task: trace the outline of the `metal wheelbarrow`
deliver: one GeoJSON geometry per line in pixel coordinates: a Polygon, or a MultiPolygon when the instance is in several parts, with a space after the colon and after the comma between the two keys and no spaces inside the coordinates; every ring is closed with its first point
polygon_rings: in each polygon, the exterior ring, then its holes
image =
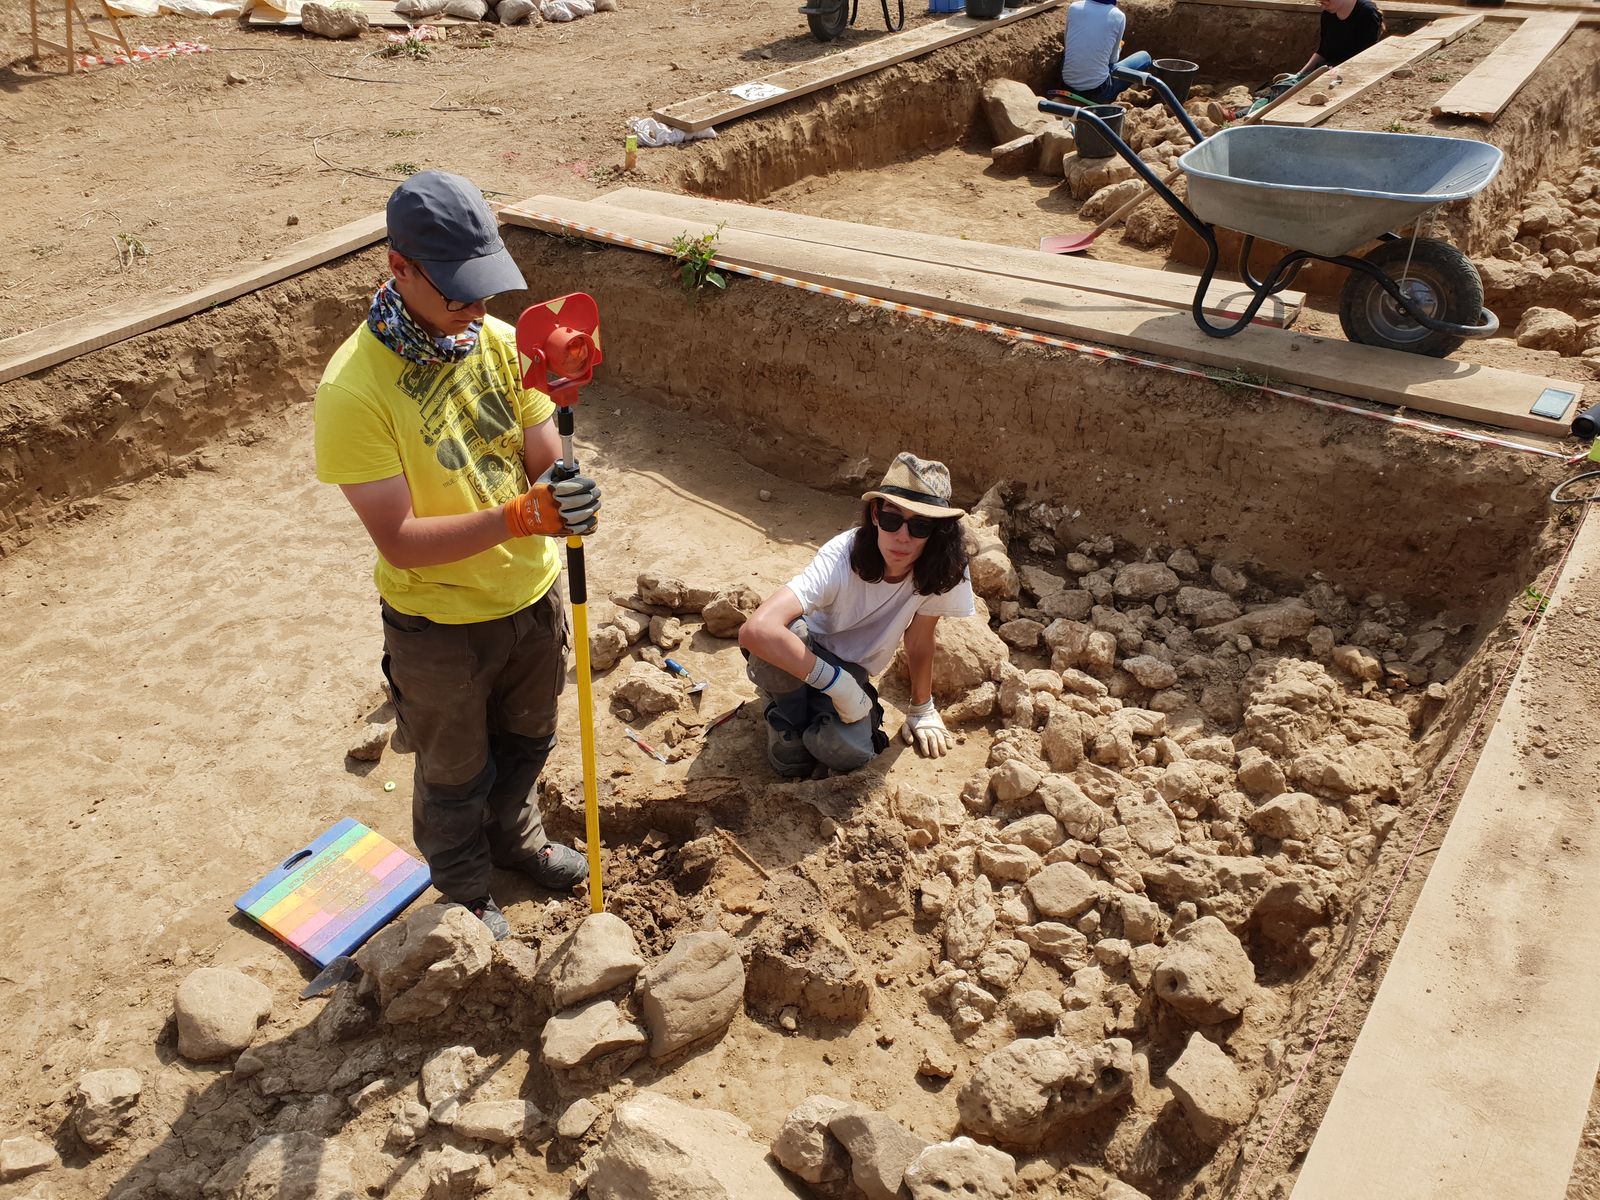
{"type": "Polygon", "coordinates": [[[1213,337],[1229,337],[1246,328],[1267,298],[1287,288],[1307,262],[1315,258],[1351,269],[1340,300],[1340,323],[1350,341],[1438,357],[1449,354],[1467,338],[1494,336],[1499,321],[1483,307],[1482,279],[1466,256],[1446,242],[1413,236],[1404,240],[1391,230],[1412,225],[1443,204],[1473,196],[1492,180],[1502,163],[1501,150],[1485,143],[1445,137],[1257,125],[1226,128],[1205,139],[1162,80],[1142,72],[1117,72],[1155,91],[1188,131],[1196,144],[1177,161],[1188,179],[1187,205],[1094,112],[1042,99],[1040,110],[1091,123],[1115,150],[1207,246],[1207,259],[1191,309],[1199,329],[1213,337]],[[1217,226],[1244,234],[1237,271],[1253,296],[1244,313],[1230,325],[1212,324],[1201,306],[1218,264],[1217,226]],[[1248,268],[1256,238],[1291,247],[1259,281],[1248,268]],[[1351,253],[1375,239],[1382,243],[1362,257],[1351,253]]]}

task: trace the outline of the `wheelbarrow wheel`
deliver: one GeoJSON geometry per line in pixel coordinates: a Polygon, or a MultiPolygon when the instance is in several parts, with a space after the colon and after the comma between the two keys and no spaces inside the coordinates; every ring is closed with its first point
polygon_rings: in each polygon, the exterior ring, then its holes
{"type": "Polygon", "coordinates": [[[832,4],[827,0],[820,0],[816,5],[821,11],[808,14],[807,21],[812,34],[819,42],[830,42],[838,38],[847,26],[849,15],[849,0],[838,0],[832,4]]]}
{"type": "MultiPolygon", "coordinates": [[[[1413,244],[1407,241],[1385,242],[1364,259],[1392,277],[1412,306],[1433,319],[1464,325],[1478,325],[1483,305],[1483,285],[1473,264],[1456,248],[1439,240],[1419,239],[1413,244]]],[[[1340,321],[1348,340],[1438,358],[1449,354],[1466,340],[1460,336],[1431,330],[1412,319],[1374,278],[1359,270],[1352,270],[1341,294],[1340,321]]]]}

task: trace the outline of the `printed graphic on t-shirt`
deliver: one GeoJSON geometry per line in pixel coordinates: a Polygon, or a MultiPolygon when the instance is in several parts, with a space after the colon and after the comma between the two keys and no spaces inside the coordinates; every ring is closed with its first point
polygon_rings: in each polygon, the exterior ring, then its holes
{"type": "Polygon", "coordinates": [[[407,364],[399,376],[398,387],[418,403],[422,439],[433,451],[441,467],[451,473],[449,485],[469,487],[483,505],[498,503],[516,496],[525,477],[522,467],[522,431],[515,416],[514,399],[503,390],[504,376],[491,369],[487,356],[480,351],[454,366],[407,364]]]}

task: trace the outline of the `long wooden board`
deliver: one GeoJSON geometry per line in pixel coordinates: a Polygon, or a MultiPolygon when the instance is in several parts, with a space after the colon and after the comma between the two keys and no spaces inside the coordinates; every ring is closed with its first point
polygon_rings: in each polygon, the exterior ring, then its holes
{"type": "MultiPolygon", "coordinates": [[[[1326,104],[1314,106],[1300,100],[1285,105],[1264,120],[1268,124],[1301,127],[1318,126],[1340,109],[1384,82],[1398,69],[1409,66],[1437,51],[1443,43],[1443,34],[1458,36],[1465,31],[1456,24],[1463,18],[1452,17],[1431,23],[1407,37],[1388,37],[1333,69],[1341,80],[1326,104]],[[1435,35],[1434,26],[1443,26],[1435,35]]],[[[1328,91],[1319,86],[1312,91],[1328,91]]]]}
{"type": "Polygon", "coordinates": [[[1433,115],[1461,116],[1491,123],[1496,120],[1526,82],[1565,40],[1577,23],[1577,17],[1568,13],[1530,16],[1431,107],[1433,115]]]}
{"type": "Polygon", "coordinates": [[[1000,18],[985,20],[958,15],[878,38],[867,44],[804,63],[747,82],[779,89],[776,94],[753,100],[744,99],[725,89],[652,110],[651,115],[665,124],[687,132],[695,132],[895,64],[988,31],[1059,7],[1068,0],[1042,0],[1022,8],[1006,10],[1000,18]]]}
{"type": "MultiPolygon", "coordinates": [[[[1594,972],[1600,957],[1600,811],[1592,784],[1600,768],[1600,745],[1582,732],[1561,738],[1559,764],[1549,764],[1541,750],[1554,696],[1580,697],[1593,682],[1593,667],[1574,655],[1564,634],[1582,627],[1578,615],[1600,603],[1600,525],[1591,514],[1571,548],[1570,559],[1508,690],[1395,951],[1293,1188],[1292,1200],[1556,1200],[1593,1191],[1569,1187],[1600,1060],[1600,1022],[1595,1021],[1594,972]]],[[[1323,1057],[1339,1057],[1331,1042],[1322,1046],[1323,1057]]]]}
{"type": "Polygon", "coordinates": [[[386,234],[386,215],[381,212],[296,243],[283,255],[195,291],[171,294],[153,301],[150,297],[111,306],[0,341],[0,384],[45,369],[83,353],[99,349],[183,319],[205,309],[252,292],[382,240],[386,234]]]}
{"type": "MultiPolygon", "coordinates": [[[[477,24],[454,16],[441,15],[424,18],[408,18],[395,13],[393,0],[338,0],[342,5],[354,7],[366,15],[370,26],[384,28],[408,28],[422,24],[436,25],[477,24]]],[[[302,23],[300,15],[267,6],[258,6],[251,11],[247,19],[249,25],[256,26],[298,28],[302,23]]]]}
{"type": "MultiPolygon", "coordinates": [[[[1080,258],[1042,254],[1037,251],[796,214],[776,209],[624,187],[599,198],[608,206],[670,216],[700,223],[708,229],[722,222],[734,228],[826,246],[844,247],[887,256],[976,270],[1017,280],[1043,282],[1185,310],[1190,309],[1199,277],[1080,258]]],[[[1208,289],[1207,310],[1217,313],[1242,311],[1250,298],[1247,288],[1221,280],[1208,289]]],[[[1303,293],[1287,292],[1265,304],[1256,320],[1281,327],[1291,324],[1304,301],[1303,293]]]]}
{"type": "MultiPolygon", "coordinates": [[[[1519,21],[1531,13],[1552,12],[1571,12],[1578,16],[1580,25],[1600,25],[1600,12],[1590,0],[1574,0],[1570,4],[1551,0],[1505,0],[1487,12],[1479,12],[1471,8],[1446,4],[1416,3],[1383,3],[1379,5],[1387,18],[1407,20],[1430,20],[1449,15],[1480,15],[1491,21],[1519,21]]],[[[1319,11],[1319,6],[1309,0],[1179,0],[1185,4],[1198,4],[1282,12],[1301,12],[1315,16],[1319,11]]]]}
{"type": "MultiPolygon", "coordinates": [[[[1583,386],[1460,362],[1428,358],[1256,325],[1226,340],[1203,335],[1189,315],[1168,308],[1040,282],[1020,288],[1016,280],[979,271],[913,261],[725,228],[719,237],[718,256],[724,260],[894,302],[1215,367],[1226,373],[1245,371],[1279,382],[1307,386],[1390,405],[1556,437],[1567,436],[1567,423],[1581,402],[1583,386]],[[1533,417],[1528,410],[1545,389],[1553,387],[1573,395],[1561,420],[1533,417]]],[[[627,246],[628,238],[665,247],[683,230],[683,221],[559,197],[537,196],[500,210],[502,222],[553,232],[577,232],[591,240],[627,246]],[[613,229],[608,237],[575,226],[613,229]]]]}

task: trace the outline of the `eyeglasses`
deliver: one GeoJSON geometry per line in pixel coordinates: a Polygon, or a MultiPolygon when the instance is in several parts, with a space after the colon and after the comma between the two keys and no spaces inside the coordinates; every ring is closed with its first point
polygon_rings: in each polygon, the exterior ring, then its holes
{"type": "Polygon", "coordinates": [[[422,269],[420,263],[413,262],[416,272],[443,301],[447,312],[454,314],[462,312],[484,301],[459,301],[448,298],[422,269]]]}
{"type": "Polygon", "coordinates": [[[898,532],[903,524],[912,538],[919,540],[927,540],[939,525],[937,519],[920,516],[908,517],[896,510],[880,506],[877,513],[877,523],[880,529],[889,533],[898,532]]]}

